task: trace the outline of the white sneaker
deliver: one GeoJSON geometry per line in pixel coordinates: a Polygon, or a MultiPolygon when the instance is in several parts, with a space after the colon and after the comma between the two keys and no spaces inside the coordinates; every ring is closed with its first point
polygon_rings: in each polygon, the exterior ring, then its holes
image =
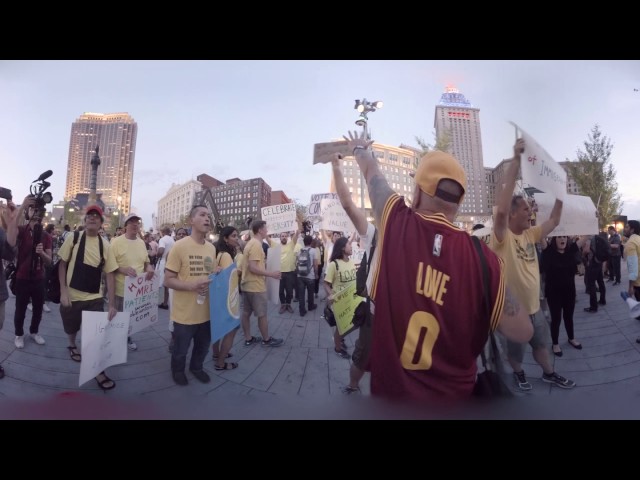
{"type": "Polygon", "coordinates": [[[29,311],[32,311],[33,309],[32,305],[30,302],[27,307],[29,311]]]}
{"type": "Polygon", "coordinates": [[[24,348],[24,341],[23,336],[16,336],[14,342],[15,346],[20,349],[24,348]]]}
{"type": "Polygon", "coordinates": [[[132,341],[128,343],[128,349],[133,351],[137,350],[137,344],[134,342],[132,341]]]}
{"type": "Polygon", "coordinates": [[[51,310],[46,303],[44,304],[43,305],[43,311],[48,313],[52,311],[51,310]]]}
{"type": "Polygon", "coordinates": [[[44,345],[45,344],[45,340],[44,339],[40,334],[36,333],[37,334],[31,334],[32,339],[38,344],[40,345],[44,345]]]}

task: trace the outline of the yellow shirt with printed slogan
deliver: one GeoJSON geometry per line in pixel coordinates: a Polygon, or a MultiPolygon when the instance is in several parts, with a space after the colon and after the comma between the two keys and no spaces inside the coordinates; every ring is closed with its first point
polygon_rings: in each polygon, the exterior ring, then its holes
{"type": "Polygon", "coordinates": [[[261,275],[257,275],[250,272],[249,267],[250,262],[254,261],[258,261],[258,266],[265,270],[266,266],[266,257],[260,240],[253,238],[247,244],[244,250],[244,256],[242,262],[242,271],[241,290],[244,292],[266,292],[266,287],[265,276],[261,275]]]}
{"type": "MultiPolygon", "coordinates": [[[[637,259],[634,261],[640,262],[640,241],[640,236],[636,234],[631,235],[625,245],[624,251],[624,255],[625,261],[631,257],[635,257],[637,259]]],[[[640,287],[640,275],[638,275],[638,278],[634,281],[633,286],[640,287]]]]}
{"type": "Polygon", "coordinates": [[[280,270],[282,273],[291,272],[295,270],[296,265],[296,261],[294,249],[296,245],[290,238],[285,245],[282,245],[281,241],[279,240],[270,239],[270,246],[273,247],[281,246],[281,259],[280,270]]]}
{"type": "MultiPolygon", "coordinates": [[[[125,235],[120,235],[111,241],[107,263],[108,267],[104,269],[107,273],[112,272],[120,267],[133,267],[138,275],[144,272],[145,264],[150,262],[146,248],[145,242],[139,238],[132,240],[127,239],[125,235]]],[[[125,275],[116,271],[115,277],[116,283],[115,295],[124,297],[124,291],[125,275]]]]}
{"type": "Polygon", "coordinates": [[[340,259],[328,263],[326,275],[324,280],[332,285],[331,287],[334,294],[338,293],[345,288],[356,281],[356,265],[350,260],[346,262],[340,259]],[[339,267],[336,270],[336,261],[339,267]]]}
{"type": "MultiPolygon", "coordinates": [[[[189,236],[176,242],[169,253],[165,269],[177,274],[178,279],[184,281],[190,281],[204,276],[208,277],[216,268],[216,248],[210,243],[205,241],[204,244],[199,244],[189,236]]],[[[174,290],[173,299],[170,315],[171,320],[178,323],[188,325],[202,324],[210,320],[209,294],[203,304],[197,304],[197,291],[174,290]]]]}
{"type": "Polygon", "coordinates": [[[521,235],[515,235],[507,228],[502,242],[497,242],[495,233],[491,232],[490,247],[505,263],[507,285],[511,291],[521,303],[529,315],[536,313],[540,308],[540,278],[538,258],[535,246],[541,239],[541,226],[535,226],[525,230],[521,235]]]}
{"type": "MultiPolygon", "coordinates": [[[[70,287],[73,276],[77,254],[79,249],[81,239],[85,232],[81,232],[74,248],[73,245],[73,234],[67,236],[62,246],[59,250],[58,254],[67,264],[67,272],[66,277],[69,299],[72,302],[95,300],[103,297],[103,287],[101,283],[100,293],[90,293],[81,291],[70,287]],[[73,252],[71,258],[68,258],[73,246],[73,252]]],[[[83,263],[89,266],[98,267],[101,260],[98,236],[93,237],[87,236],[85,243],[84,259],[83,263]]],[[[106,240],[103,240],[103,254],[106,262],[102,270],[106,272],[111,266],[111,271],[117,269],[117,265],[109,264],[109,257],[108,253],[110,246],[106,240]]],[[[110,261],[114,262],[113,257],[110,261]]]]}

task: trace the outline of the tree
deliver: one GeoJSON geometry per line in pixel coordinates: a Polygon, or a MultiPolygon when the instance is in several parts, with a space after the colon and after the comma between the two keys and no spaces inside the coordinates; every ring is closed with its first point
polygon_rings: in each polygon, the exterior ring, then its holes
{"type": "Polygon", "coordinates": [[[415,136],[415,140],[423,151],[423,155],[433,150],[437,150],[449,153],[451,145],[451,129],[447,127],[440,135],[436,135],[435,130],[433,133],[435,143],[434,145],[428,144],[423,138],[415,136]]]}
{"type": "Polygon", "coordinates": [[[568,173],[575,180],[581,195],[589,196],[597,207],[599,228],[602,230],[613,221],[614,217],[620,214],[623,203],[619,194],[615,170],[610,160],[613,146],[608,137],[603,135],[597,123],[592,129],[587,141],[584,142],[585,153],[579,148],[576,153],[577,160],[566,164],[568,173]]]}

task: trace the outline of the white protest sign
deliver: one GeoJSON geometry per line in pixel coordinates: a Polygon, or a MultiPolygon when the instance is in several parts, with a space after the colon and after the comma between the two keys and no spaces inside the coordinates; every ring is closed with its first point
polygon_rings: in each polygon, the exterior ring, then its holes
{"type": "Polygon", "coordinates": [[[146,274],[142,274],[135,277],[125,276],[124,295],[124,311],[130,313],[129,335],[134,334],[149,326],[157,323],[158,319],[159,278],[156,274],[151,280],[146,280],[146,274]]]}
{"type": "MultiPolygon", "coordinates": [[[[590,197],[577,195],[571,195],[567,194],[564,199],[560,224],[551,232],[549,236],[561,236],[594,235],[598,233],[598,221],[596,215],[596,208],[590,197]]],[[[545,193],[536,193],[534,197],[539,210],[536,216],[538,226],[550,217],[555,200],[553,195],[545,193]]]]}
{"type": "Polygon", "coordinates": [[[534,139],[513,122],[510,123],[520,130],[521,135],[525,142],[525,149],[521,156],[521,170],[523,182],[545,193],[551,194],[562,201],[566,194],[566,190],[567,176],[565,171],[534,139]]]}
{"type": "MultiPolygon", "coordinates": [[[[266,270],[271,272],[276,271],[280,271],[281,267],[281,245],[271,246],[268,251],[266,262],[266,270]]],[[[274,279],[270,277],[266,277],[267,296],[268,300],[275,304],[280,304],[279,295],[279,288],[280,280],[274,279]]]]}
{"type": "Polygon", "coordinates": [[[120,312],[109,322],[107,312],[82,311],[81,334],[82,341],[81,350],[81,360],[79,380],[79,386],[94,378],[108,367],[127,362],[127,340],[129,325],[129,316],[127,312],[120,312]]]}
{"type": "Polygon", "coordinates": [[[285,232],[291,232],[297,230],[296,209],[296,205],[293,203],[276,205],[261,208],[261,219],[267,222],[267,229],[269,234],[275,234],[285,232]]]}
{"type": "Polygon", "coordinates": [[[349,149],[347,141],[343,140],[342,141],[338,141],[314,144],[314,149],[313,164],[322,163],[330,163],[333,159],[334,153],[339,153],[344,158],[351,156],[353,152],[349,149]]]}
{"type": "Polygon", "coordinates": [[[339,200],[327,199],[321,199],[321,206],[322,215],[321,228],[330,231],[351,232],[356,231],[355,227],[342,206],[339,200]]]}
{"type": "Polygon", "coordinates": [[[321,216],[321,199],[333,199],[337,200],[339,198],[337,193],[322,193],[318,194],[312,194],[310,204],[308,210],[308,217],[317,217],[321,216]]]}
{"type": "Polygon", "coordinates": [[[364,249],[360,249],[356,243],[357,242],[352,242],[352,253],[350,257],[350,260],[357,266],[359,266],[363,258],[365,251],[364,249]]]}

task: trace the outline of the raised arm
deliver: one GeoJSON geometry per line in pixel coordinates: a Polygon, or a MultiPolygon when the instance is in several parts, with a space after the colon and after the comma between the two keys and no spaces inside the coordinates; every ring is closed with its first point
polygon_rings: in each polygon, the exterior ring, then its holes
{"type": "Polygon", "coordinates": [[[382,173],[370,147],[374,142],[365,137],[365,133],[360,134],[348,132],[349,138],[343,135],[343,139],[347,140],[349,149],[351,149],[361,171],[366,179],[369,196],[372,205],[374,216],[378,225],[381,225],[382,215],[384,207],[388,199],[395,193],[391,188],[382,173]]]}
{"type": "Polygon", "coordinates": [[[497,200],[497,208],[494,223],[493,233],[497,241],[501,243],[504,239],[508,225],[508,221],[511,204],[517,176],[520,168],[521,154],[524,149],[524,139],[518,139],[514,146],[514,155],[505,175],[505,183],[497,200]]]}
{"type": "Polygon", "coordinates": [[[342,206],[355,227],[357,231],[360,235],[365,235],[367,230],[367,221],[363,210],[358,208],[353,201],[351,194],[345,181],[341,167],[340,161],[342,158],[341,154],[335,153],[332,159],[332,167],[336,191],[342,206]]]}
{"type": "Polygon", "coordinates": [[[561,217],[563,204],[562,200],[556,199],[554,206],[552,210],[549,218],[545,222],[541,224],[541,232],[542,238],[545,238],[559,225],[561,217]]]}

